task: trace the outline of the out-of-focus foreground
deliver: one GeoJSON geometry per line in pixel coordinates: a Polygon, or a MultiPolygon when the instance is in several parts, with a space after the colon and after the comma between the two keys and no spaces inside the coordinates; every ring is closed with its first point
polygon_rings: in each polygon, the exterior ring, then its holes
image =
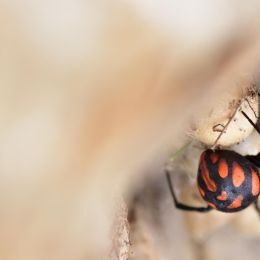
{"type": "MultiPolygon", "coordinates": [[[[25,1],[0,1],[1,58],[0,63],[0,209],[0,259],[38,260],[45,259],[98,259],[108,255],[112,247],[111,240],[118,201],[134,194],[150,176],[146,174],[152,168],[160,167],[172,151],[178,150],[186,139],[186,132],[192,120],[204,116],[227,95],[232,97],[236,92],[242,93],[249,86],[243,82],[254,82],[257,77],[260,53],[259,18],[260,5],[259,1],[192,1],[128,1],[104,0],[82,1],[74,0],[25,1]]],[[[186,259],[173,249],[163,258],[150,251],[150,259],[186,259]]],[[[191,242],[186,238],[184,249],[189,248],[191,242]]],[[[150,171],[152,177],[162,172],[150,171]]],[[[171,232],[182,232],[179,227],[171,232]]]]}

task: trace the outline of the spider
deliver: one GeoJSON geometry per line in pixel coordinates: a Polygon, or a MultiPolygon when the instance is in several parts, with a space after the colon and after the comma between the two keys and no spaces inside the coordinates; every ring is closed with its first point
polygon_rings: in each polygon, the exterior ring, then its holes
{"type": "MultiPolygon", "coordinates": [[[[250,204],[254,203],[256,211],[260,214],[260,209],[257,203],[257,199],[260,192],[260,178],[258,168],[260,168],[260,153],[255,156],[243,156],[231,150],[214,150],[208,149],[203,152],[200,157],[199,166],[197,176],[197,183],[200,195],[207,203],[208,207],[194,207],[180,203],[177,199],[174,191],[169,172],[166,169],[166,175],[167,181],[173,200],[175,207],[181,210],[201,212],[207,212],[213,209],[224,212],[236,212],[247,208],[250,204]]],[[[242,110],[241,112],[253,126],[260,135],[260,130],[242,110]]]]}

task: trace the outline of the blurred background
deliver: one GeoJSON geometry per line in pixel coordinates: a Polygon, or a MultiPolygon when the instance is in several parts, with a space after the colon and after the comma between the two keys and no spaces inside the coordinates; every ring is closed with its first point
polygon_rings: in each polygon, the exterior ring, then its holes
{"type": "Polygon", "coordinates": [[[258,103],[260,36],[259,1],[208,1],[204,0],[188,1],[87,0],[7,1],[1,0],[0,5],[0,203],[0,259],[9,260],[74,259],[209,259],[255,259],[259,253],[259,219],[254,210],[250,208],[240,213],[230,215],[214,212],[203,215],[179,212],[174,207],[165,181],[164,168],[170,167],[178,195],[184,201],[201,204],[194,182],[200,151],[213,145],[220,131],[224,133],[215,145],[236,150],[245,154],[255,154],[259,152],[258,139],[250,125],[236,114],[242,106],[256,122],[258,115],[258,103]],[[212,128],[217,124],[224,124],[237,116],[237,123],[231,123],[223,132],[212,128]],[[171,157],[190,140],[191,142],[173,162],[169,163],[171,157]]]}

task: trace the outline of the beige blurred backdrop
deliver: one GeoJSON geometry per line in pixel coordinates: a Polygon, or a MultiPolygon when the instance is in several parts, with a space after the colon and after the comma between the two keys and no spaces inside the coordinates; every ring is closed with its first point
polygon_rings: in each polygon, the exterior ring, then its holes
{"type": "MultiPolygon", "coordinates": [[[[30,260],[52,259],[59,260],[104,259],[110,250],[113,225],[117,201],[123,196],[127,202],[140,190],[149,178],[158,178],[163,173],[159,170],[171,153],[183,145],[191,118],[197,118],[208,112],[227,92],[240,91],[249,86],[241,83],[246,78],[250,82],[258,77],[260,46],[260,3],[256,1],[208,1],[204,0],[188,1],[88,0],[7,1],[1,0],[0,5],[0,204],[0,259],[7,260],[25,259],[30,260]]],[[[173,209],[169,199],[165,206],[173,223],[181,223],[176,226],[171,225],[173,234],[181,234],[169,240],[167,245],[176,249],[163,254],[150,250],[148,259],[195,259],[195,253],[185,256],[192,245],[190,236],[182,232],[187,228],[182,216],[173,209]]],[[[246,244],[242,243],[229,248],[231,253],[246,244]]],[[[249,244],[247,256],[254,253],[249,244]]],[[[213,251],[222,252],[222,247],[214,247],[213,251]]],[[[131,247],[135,241],[131,236],[130,226],[131,247]]],[[[209,254],[205,259],[215,259],[209,254]]],[[[132,257],[138,258],[137,254],[132,253],[132,257]]]]}

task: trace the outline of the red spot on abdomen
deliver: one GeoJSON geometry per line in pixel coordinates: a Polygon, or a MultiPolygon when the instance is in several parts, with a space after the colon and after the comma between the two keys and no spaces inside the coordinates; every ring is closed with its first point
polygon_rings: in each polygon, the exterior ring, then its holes
{"type": "Polygon", "coordinates": [[[256,196],[259,194],[260,185],[259,181],[259,177],[257,173],[252,169],[252,193],[255,197],[256,196]]]}
{"type": "Polygon", "coordinates": [[[212,208],[216,209],[216,207],[213,203],[206,201],[208,205],[212,208]]]}
{"type": "Polygon", "coordinates": [[[198,187],[199,191],[202,197],[204,197],[205,196],[205,192],[199,185],[198,187]]]}
{"type": "Polygon", "coordinates": [[[245,176],[244,171],[238,163],[234,162],[233,164],[232,173],[232,178],[233,184],[235,187],[239,187],[244,181],[245,180],[245,176]]]}
{"type": "Polygon", "coordinates": [[[241,195],[239,195],[228,207],[229,209],[233,209],[237,208],[241,206],[243,200],[243,196],[241,195]]]}
{"type": "Polygon", "coordinates": [[[226,201],[227,199],[227,193],[224,191],[222,191],[220,195],[217,196],[217,199],[221,201],[226,201]]]}
{"type": "Polygon", "coordinates": [[[206,165],[205,156],[205,151],[201,156],[200,163],[200,167],[203,180],[204,181],[206,185],[208,190],[214,192],[217,190],[217,187],[215,183],[210,177],[209,172],[206,165]]]}
{"type": "Polygon", "coordinates": [[[215,164],[216,163],[218,159],[218,155],[215,153],[213,151],[210,155],[210,158],[213,164],[215,164]]]}
{"type": "Polygon", "coordinates": [[[226,160],[222,159],[221,159],[219,163],[219,167],[218,170],[220,177],[225,178],[228,176],[228,166],[226,160]]]}

